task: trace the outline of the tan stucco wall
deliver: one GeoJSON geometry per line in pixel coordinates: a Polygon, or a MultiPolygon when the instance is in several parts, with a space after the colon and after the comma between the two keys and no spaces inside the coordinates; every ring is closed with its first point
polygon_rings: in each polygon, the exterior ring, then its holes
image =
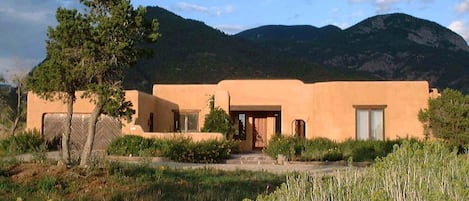
{"type": "MultiPolygon", "coordinates": [[[[132,125],[137,124],[141,125],[143,131],[148,131],[148,119],[150,112],[154,112],[156,99],[154,96],[134,90],[130,90],[125,92],[126,100],[132,101],[133,109],[137,112],[132,116],[132,120],[129,124],[126,120],[122,120],[123,126],[122,130],[123,134],[128,134],[132,133],[130,129],[132,125]]],[[[60,101],[46,101],[38,97],[35,93],[30,92],[28,93],[27,114],[27,129],[36,129],[41,131],[42,127],[43,115],[49,113],[67,113],[66,105],[60,101]]],[[[91,113],[95,105],[88,100],[90,99],[84,99],[80,98],[81,94],[82,93],[78,92],[76,101],[74,104],[74,113],[91,113]]]]}
{"type": "MultiPolygon", "coordinates": [[[[133,115],[131,123],[123,121],[123,126],[122,130],[123,134],[140,134],[140,132],[133,129],[133,125],[138,125],[142,128],[144,132],[148,132],[150,128],[149,129],[149,125],[150,113],[156,114],[156,98],[152,95],[141,92],[135,90],[126,91],[126,100],[132,101],[133,106],[131,107],[137,112],[133,115]]],[[[156,126],[156,121],[154,117],[153,121],[154,129],[156,126]]]]}
{"type": "Polygon", "coordinates": [[[156,129],[157,132],[172,132],[174,127],[174,111],[189,111],[196,110],[199,112],[198,119],[198,129],[200,130],[203,126],[203,122],[206,114],[208,114],[210,110],[209,106],[209,102],[215,91],[217,86],[215,85],[204,85],[154,85],[153,89],[153,93],[156,97],[157,106],[156,107],[156,114],[155,116],[157,124],[156,129]]]}
{"type": "MultiPolygon", "coordinates": [[[[36,129],[41,131],[42,127],[42,120],[44,114],[51,113],[66,113],[67,109],[65,104],[60,101],[46,101],[42,99],[35,94],[29,91],[27,101],[27,129],[36,129]]],[[[89,100],[81,99],[81,93],[77,93],[77,98],[76,102],[73,107],[74,113],[90,113],[94,106],[89,100]]]]}
{"type": "MultiPolygon", "coordinates": [[[[132,117],[132,122],[127,122],[126,120],[122,120],[122,134],[138,135],[149,138],[171,138],[180,136],[185,137],[189,137],[194,141],[215,140],[223,139],[222,133],[208,133],[196,132],[184,133],[162,132],[149,132],[149,119],[150,113],[154,113],[154,118],[153,122],[154,126],[154,130],[163,126],[159,122],[161,119],[161,115],[157,112],[158,100],[155,96],[134,90],[128,90],[125,95],[127,100],[132,102],[133,106],[132,107],[136,112],[132,117]]],[[[43,115],[47,113],[66,113],[66,105],[59,101],[46,101],[41,99],[35,94],[30,92],[28,95],[27,120],[27,129],[36,129],[41,131],[43,115]]],[[[74,113],[90,113],[95,106],[86,99],[77,98],[77,99],[74,105],[74,113]]],[[[77,97],[80,97],[81,93],[77,93],[77,97]]]]}
{"type": "MultiPolygon", "coordinates": [[[[393,139],[397,137],[423,137],[423,128],[417,117],[419,110],[427,107],[427,102],[430,97],[428,83],[424,81],[359,81],[329,82],[306,84],[298,80],[225,80],[215,85],[155,85],[153,93],[160,101],[156,110],[160,115],[157,121],[166,123],[163,130],[171,130],[173,125],[172,111],[167,109],[168,105],[174,110],[193,109],[199,109],[199,128],[203,123],[204,116],[209,112],[208,101],[213,94],[222,97],[216,100],[215,104],[226,108],[226,105],[237,106],[243,105],[256,106],[266,105],[281,106],[281,120],[282,134],[287,135],[293,134],[293,123],[295,119],[303,119],[306,123],[306,138],[325,137],[340,141],[350,138],[355,139],[356,116],[354,106],[373,105],[385,105],[384,113],[385,138],[393,139]]],[[[242,147],[252,147],[252,138],[248,135],[246,141],[241,144],[242,147]]],[[[273,119],[269,119],[268,122],[269,138],[273,135],[273,119]]],[[[252,123],[252,119],[248,119],[248,126],[252,123]]]]}
{"type": "MultiPolygon", "coordinates": [[[[132,102],[136,112],[131,123],[123,122],[122,134],[131,134],[150,135],[148,122],[150,113],[154,114],[154,131],[160,133],[172,133],[174,124],[174,111],[198,111],[198,131],[202,128],[205,116],[210,111],[209,102],[212,96],[215,98],[215,105],[229,111],[232,106],[281,106],[281,133],[288,136],[293,134],[293,123],[296,118],[306,121],[306,138],[325,137],[339,141],[350,138],[355,139],[356,116],[354,106],[373,105],[385,105],[384,114],[385,138],[393,139],[397,137],[423,137],[423,128],[417,117],[419,110],[427,107],[428,98],[438,95],[437,93],[429,94],[429,87],[426,81],[367,81],[327,82],[306,84],[298,80],[225,80],[215,84],[154,85],[152,95],[136,91],[126,91],[126,99],[132,102]]],[[[41,130],[42,118],[45,113],[66,113],[66,105],[58,101],[46,102],[30,92],[28,96],[27,121],[27,128],[41,130]]],[[[94,106],[90,101],[78,98],[74,106],[74,113],[89,113],[94,106]]],[[[267,122],[268,140],[275,134],[275,118],[268,117],[267,122]]],[[[241,143],[242,150],[252,148],[252,136],[248,135],[246,140],[241,143]]],[[[251,130],[253,120],[251,116],[247,121],[247,130],[251,130]]]]}
{"type": "Polygon", "coordinates": [[[307,123],[308,133],[308,137],[312,136],[325,137],[340,141],[350,138],[355,139],[356,118],[354,105],[387,105],[384,110],[385,138],[394,139],[398,137],[423,137],[423,129],[422,125],[418,120],[418,113],[420,109],[427,107],[427,103],[430,96],[428,83],[423,81],[390,81],[386,82],[382,81],[376,82],[329,82],[312,84],[308,86],[313,93],[313,98],[310,103],[313,106],[311,119],[307,123]]]}
{"type": "Polygon", "coordinates": [[[291,125],[293,120],[298,119],[302,119],[306,121],[310,118],[310,111],[313,109],[310,103],[312,91],[311,90],[307,90],[304,83],[298,80],[226,80],[220,82],[218,85],[229,92],[230,96],[231,105],[254,105],[258,106],[267,105],[273,106],[277,105],[281,105],[282,127],[282,134],[292,134],[291,125]]]}

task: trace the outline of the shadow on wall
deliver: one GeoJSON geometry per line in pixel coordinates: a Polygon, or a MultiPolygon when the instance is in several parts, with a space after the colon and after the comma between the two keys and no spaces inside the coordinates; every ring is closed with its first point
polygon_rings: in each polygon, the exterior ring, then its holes
{"type": "MultiPolygon", "coordinates": [[[[174,126],[175,116],[174,111],[179,111],[179,105],[173,102],[157,97],[155,97],[156,101],[156,107],[153,116],[153,120],[154,132],[174,132],[174,126]]],[[[150,116],[148,115],[144,117],[149,120],[150,116]]]]}

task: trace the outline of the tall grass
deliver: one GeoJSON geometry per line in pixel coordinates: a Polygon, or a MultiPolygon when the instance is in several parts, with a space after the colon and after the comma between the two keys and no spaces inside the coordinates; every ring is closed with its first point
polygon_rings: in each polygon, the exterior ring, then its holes
{"type": "Polygon", "coordinates": [[[404,142],[399,148],[396,144],[393,153],[382,159],[378,159],[374,165],[363,169],[355,169],[350,167],[331,176],[321,175],[304,175],[287,177],[287,181],[283,184],[272,194],[258,196],[257,200],[265,201],[274,200],[392,200],[468,200],[469,196],[469,162],[465,156],[458,156],[456,151],[451,152],[443,144],[435,142],[432,143],[428,142],[423,144],[419,143],[404,142]]]}

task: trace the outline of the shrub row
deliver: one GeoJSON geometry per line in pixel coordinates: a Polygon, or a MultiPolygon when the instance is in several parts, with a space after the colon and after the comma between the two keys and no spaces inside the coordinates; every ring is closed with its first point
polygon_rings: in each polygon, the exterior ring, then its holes
{"type": "Polygon", "coordinates": [[[193,142],[190,138],[178,137],[170,139],[156,139],[152,138],[150,139],[132,135],[127,135],[113,140],[107,150],[108,154],[115,155],[126,156],[133,155],[131,156],[154,157],[167,157],[172,160],[180,162],[203,163],[214,163],[219,162],[230,157],[231,153],[237,149],[238,143],[239,142],[227,140],[210,140],[199,142],[193,142]]]}
{"type": "Polygon", "coordinates": [[[267,195],[260,195],[256,200],[264,201],[279,200],[390,200],[467,200],[469,193],[467,172],[469,171],[469,160],[464,156],[458,156],[456,151],[451,152],[446,146],[439,142],[427,142],[421,143],[405,141],[399,147],[395,146],[394,151],[385,158],[379,159],[371,166],[364,169],[358,169],[350,167],[331,175],[323,175],[319,174],[311,175],[303,174],[299,176],[288,176],[286,183],[282,184],[274,193],[267,195]]]}
{"type": "Polygon", "coordinates": [[[46,141],[42,136],[39,131],[35,130],[27,130],[29,131],[24,131],[13,136],[9,136],[6,138],[0,141],[0,149],[4,155],[12,155],[26,153],[36,152],[50,150],[53,148],[55,148],[52,142],[46,141]]]}
{"type": "Polygon", "coordinates": [[[262,151],[266,154],[275,158],[280,154],[285,156],[289,160],[314,161],[336,161],[345,159],[355,161],[372,161],[379,157],[383,157],[392,152],[394,144],[402,144],[403,139],[380,141],[359,141],[350,139],[340,143],[338,143],[326,138],[307,139],[295,137],[275,136],[270,141],[267,147],[262,151]]]}

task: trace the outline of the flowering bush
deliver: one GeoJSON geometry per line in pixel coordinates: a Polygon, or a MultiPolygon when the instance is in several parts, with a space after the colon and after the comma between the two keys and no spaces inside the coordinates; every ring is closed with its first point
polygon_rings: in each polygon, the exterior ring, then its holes
{"type": "Polygon", "coordinates": [[[211,140],[199,142],[194,142],[189,138],[181,137],[177,137],[170,139],[149,139],[138,136],[127,135],[113,141],[107,150],[110,155],[130,156],[128,155],[137,156],[160,156],[167,157],[172,160],[180,162],[203,163],[214,163],[219,162],[230,157],[231,153],[236,150],[239,142],[227,140],[211,140]]]}

